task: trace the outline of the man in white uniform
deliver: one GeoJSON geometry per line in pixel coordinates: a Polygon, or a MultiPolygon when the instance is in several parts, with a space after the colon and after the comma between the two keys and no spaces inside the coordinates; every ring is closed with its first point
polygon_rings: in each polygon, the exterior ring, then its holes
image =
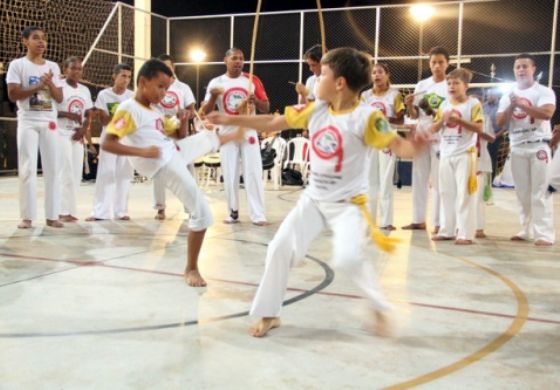
{"type": "MultiPolygon", "coordinates": [[[[426,211],[430,182],[432,187],[432,220],[434,227],[434,233],[438,232],[440,223],[439,219],[440,203],[438,184],[439,154],[439,139],[434,139],[432,147],[416,155],[413,161],[412,172],[413,214],[412,223],[402,228],[408,230],[426,230],[426,211]]],[[[424,99],[435,114],[442,102],[448,99],[446,73],[449,63],[449,55],[447,49],[440,47],[430,49],[429,58],[430,69],[432,76],[419,82],[416,86],[414,93],[405,97],[405,103],[407,107],[409,117],[418,120],[417,131],[429,131],[434,115],[428,115],[425,111],[418,108],[420,102],[424,99]]]]}
{"type": "MultiPolygon", "coordinates": [[[[248,202],[251,222],[256,225],[262,226],[267,224],[264,204],[264,192],[262,178],[262,164],[259,141],[255,130],[246,129],[245,141],[225,143],[220,149],[220,157],[228,208],[228,216],[223,223],[237,223],[239,219],[239,201],[238,197],[240,176],[239,167],[239,160],[242,160],[244,181],[248,202]]],[[[239,115],[238,108],[244,102],[249,102],[248,107],[255,106],[257,111],[264,113],[268,112],[270,107],[266,92],[260,79],[254,76],[251,84],[248,74],[242,72],[244,61],[243,52],[237,48],[231,48],[226,53],[224,60],[226,67],[226,73],[211,80],[207,88],[207,92],[201,109],[206,115],[217,106],[219,111],[231,115],[239,115]]],[[[237,126],[220,126],[219,134],[225,134],[236,130],[237,126]]]]}
{"type": "Polygon", "coordinates": [[[556,97],[552,90],[539,84],[534,78],[536,67],[534,58],[527,54],[517,55],[514,65],[514,73],[516,80],[516,84],[510,94],[502,96],[499,104],[497,121],[499,126],[509,126],[512,172],[515,185],[515,190],[520,208],[520,221],[523,229],[511,238],[512,241],[522,241],[534,238],[536,246],[550,246],[554,243],[555,237],[553,218],[553,206],[552,199],[548,190],[548,176],[551,159],[551,151],[549,143],[552,138],[551,125],[550,121],[555,111],[556,97]]]}
{"type": "Polygon", "coordinates": [[[299,95],[299,104],[305,104],[314,101],[316,98],[317,81],[320,75],[321,67],[320,63],[322,55],[322,49],[321,45],[317,44],[308,49],[304,54],[304,58],[310,70],[313,74],[307,78],[305,85],[301,83],[296,83],[296,90],[299,95]]]}

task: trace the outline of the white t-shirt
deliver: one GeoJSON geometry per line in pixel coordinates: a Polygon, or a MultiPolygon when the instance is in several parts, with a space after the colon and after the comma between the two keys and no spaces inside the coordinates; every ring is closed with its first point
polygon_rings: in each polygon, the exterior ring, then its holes
{"type": "MultiPolygon", "coordinates": [[[[62,87],[62,81],[60,78],[60,68],[56,63],[46,60],[41,66],[32,62],[26,57],[22,57],[11,62],[8,69],[6,80],[7,84],[19,84],[24,90],[41,82],[40,79],[46,72],[52,71],[53,75],[52,81],[56,87],[62,87]]],[[[37,120],[56,120],[57,113],[54,101],[47,86],[28,98],[17,101],[18,113],[19,120],[28,120],[32,121],[37,120]]]]}
{"type": "Polygon", "coordinates": [[[316,100],[318,83],[317,82],[318,77],[314,74],[309,77],[308,77],[306,81],[305,86],[309,93],[306,97],[308,101],[312,101],[316,100]]]}
{"type": "MultiPolygon", "coordinates": [[[[441,129],[440,154],[441,158],[460,155],[466,152],[471,148],[476,147],[477,141],[477,135],[475,132],[465,129],[459,124],[444,123],[441,129]]],[[[439,121],[447,111],[452,111],[460,118],[469,122],[484,122],[484,116],[481,103],[476,98],[468,97],[466,101],[458,104],[454,104],[448,100],[444,101],[437,112],[435,121],[439,121]]]]}
{"type": "Polygon", "coordinates": [[[142,105],[135,98],[131,98],[120,104],[111,121],[107,126],[106,133],[115,135],[122,139],[123,144],[143,148],[154,146],[159,147],[161,152],[159,158],[155,159],[139,157],[129,157],[132,166],[141,174],[150,178],[154,176],[162,166],[168,163],[177,151],[176,147],[172,139],[166,136],[164,128],[164,116],[155,105],[149,108],[142,105]]]}
{"type": "MultiPolygon", "coordinates": [[[[78,83],[77,87],[73,87],[64,80],[63,83],[63,103],[56,103],[56,107],[59,112],[67,112],[77,114],[81,116],[83,121],[85,116],[85,112],[93,107],[93,103],[91,97],[91,93],[87,87],[78,83]]],[[[58,118],[59,134],[69,136],[74,134],[76,128],[81,127],[79,123],[66,118],[58,118]]]]}
{"type": "MultiPolygon", "coordinates": [[[[211,97],[210,91],[215,88],[224,88],[224,93],[218,97],[217,102],[218,110],[229,115],[238,115],[237,109],[241,102],[247,98],[249,94],[249,79],[247,74],[244,73],[236,78],[232,78],[225,74],[212,79],[208,85],[206,95],[204,100],[209,101],[211,97]]],[[[268,100],[264,87],[258,77],[253,76],[253,82],[251,85],[251,92],[260,100],[268,100]]],[[[237,130],[238,126],[220,126],[220,131],[224,134],[237,130]]]]}
{"type": "MultiPolygon", "coordinates": [[[[107,88],[101,91],[100,91],[95,102],[95,107],[103,111],[111,117],[114,115],[117,109],[121,103],[130,98],[134,97],[134,92],[127,89],[120,95],[115,93],[112,88],[107,88]]],[[[102,130],[101,139],[102,143],[105,135],[106,126],[104,126],[102,130]]]]}
{"type": "Polygon", "coordinates": [[[398,89],[391,88],[382,95],[375,95],[372,89],[369,89],[361,93],[361,99],[367,104],[379,110],[388,118],[394,117],[396,113],[405,110],[402,96],[398,90],[398,89]]]}
{"type": "MultiPolygon", "coordinates": [[[[479,158],[478,171],[483,172],[492,172],[492,162],[491,157],[489,153],[488,146],[488,142],[480,137],[479,140],[479,158]]],[[[485,133],[494,136],[495,134],[494,129],[491,118],[487,115],[485,115],[483,128],[485,133]]]]}
{"type": "Polygon", "coordinates": [[[165,96],[158,105],[162,112],[167,116],[175,116],[180,109],[184,109],[195,103],[195,99],[191,88],[186,84],[176,79],[169,87],[166,92],[165,96]]]}
{"type": "Polygon", "coordinates": [[[387,120],[380,112],[372,107],[359,102],[354,108],[340,112],[333,112],[327,103],[319,101],[303,105],[299,105],[286,107],[285,116],[287,123],[293,128],[309,128],[311,177],[306,192],[310,197],[318,201],[335,202],[343,200],[348,200],[357,195],[367,193],[368,189],[368,173],[370,165],[371,148],[384,149],[398,135],[391,129],[387,120]]]}
{"type": "MultiPolygon", "coordinates": [[[[432,77],[428,78],[420,81],[416,86],[414,92],[416,94],[422,92],[424,92],[415,96],[414,101],[414,105],[418,106],[421,100],[426,97],[435,114],[439,108],[442,103],[448,99],[448,91],[447,82],[445,79],[439,82],[435,82],[432,77]]],[[[419,118],[426,116],[422,109],[418,109],[419,113],[419,118]]]]}
{"type": "MultiPolygon", "coordinates": [[[[509,124],[509,134],[510,144],[512,148],[528,142],[533,142],[539,140],[548,140],[552,137],[550,121],[536,119],[531,117],[521,109],[515,108],[509,124]]],[[[553,90],[535,82],[532,86],[526,89],[519,89],[516,85],[511,92],[522,99],[526,105],[537,107],[541,107],[548,104],[556,105],[556,98],[553,90]]],[[[498,114],[503,112],[511,105],[511,100],[509,94],[505,94],[501,97],[499,105],[498,114]]]]}

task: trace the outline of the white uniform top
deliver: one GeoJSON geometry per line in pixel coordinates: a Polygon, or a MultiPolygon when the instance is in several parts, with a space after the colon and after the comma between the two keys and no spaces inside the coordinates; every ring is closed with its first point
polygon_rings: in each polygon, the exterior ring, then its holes
{"type": "Polygon", "coordinates": [[[309,77],[308,77],[306,81],[305,86],[309,93],[306,98],[310,101],[316,100],[318,83],[317,82],[318,77],[314,74],[309,77]]]}
{"type": "MultiPolygon", "coordinates": [[[[207,92],[204,100],[209,101],[211,97],[210,91],[215,88],[224,88],[224,93],[218,97],[217,102],[218,110],[229,115],[238,115],[237,109],[241,102],[247,98],[249,94],[249,79],[247,74],[243,73],[238,78],[232,78],[225,74],[212,79],[207,86],[207,92]]],[[[251,92],[260,100],[268,100],[264,87],[258,77],[253,76],[253,82],[250,87],[251,92]]],[[[237,126],[219,126],[223,134],[234,131],[239,127],[237,126]]]]}
{"type": "MultiPolygon", "coordinates": [[[[434,112],[437,112],[440,106],[444,101],[448,100],[448,89],[446,80],[439,82],[435,82],[431,76],[429,78],[422,80],[417,84],[415,88],[414,93],[425,92],[422,94],[416,95],[414,99],[414,104],[416,107],[425,96],[428,101],[434,112]]],[[[426,116],[423,110],[419,109],[419,118],[426,116]]]]}
{"type": "Polygon", "coordinates": [[[184,109],[195,103],[195,99],[191,88],[186,84],[176,79],[169,87],[166,92],[165,96],[158,105],[162,112],[167,116],[175,116],[180,109],[184,109]]]}
{"type": "Polygon", "coordinates": [[[351,199],[355,195],[368,193],[368,173],[370,165],[370,147],[381,149],[385,148],[398,135],[391,129],[387,120],[379,111],[363,103],[359,103],[351,109],[335,113],[326,102],[318,101],[309,104],[286,107],[285,118],[291,128],[305,128],[309,129],[311,175],[310,184],[305,191],[312,198],[319,201],[334,202],[351,199]]]}
{"type": "MultiPolygon", "coordinates": [[[[444,123],[441,129],[440,154],[441,158],[459,155],[469,151],[469,149],[476,147],[478,137],[476,133],[469,130],[465,129],[459,124],[444,123]]],[[[458,117],[469,122],[484,122],[484,116],[481,103],[475,97],[468,97],[464,103],[454,104],[450,101],[444,101],[437,112],[435,121],[441,120],[443,114],[449,111],[453,111],[458,117]]]]}
{"type": "MultiPolygon", "coordinates": [[[[489,153],[488,146],[488,142],[480,137],[479,140],[479,150],[478,171],[483,172],[492,172],[492,162],[491,157],[489,153]]],[[[483,129],[485,134],[488,134],[494,136],[495,134],[494,129],[491,118],[485,114],[484,124],[483,129]]]]}
{"type": "MultiPolygon", "coordinates": [[[[24,90],[36,84],[40,83],[40,78],[46,73],[52,70],[53,76],[52,81],[56,87],[62,87],[62,81],[60,78],[60,67],[55,63],[47,60],[41,65],[35,64],[25,57],[11,61],[9,66],[6,78],[6,83],[11,84],[19,84],[24,90]]],[[[18,114],[19,120],[56,120],[57,114],[53,99],[47,86],[28,98],[17,100],[18,114]]]]}
{"type": "Polygon", "coordinates": [[[369,89],[361,93],[361,99],[367,104],[379,110],[388,118],[394,117],[399,112],[403,111],[405,108],[402,96],[397,88],[391,88],[382,95],[375,95],[372,89],[369,89]]]}
{"type": "MultiPolygon", "coordinates": [[[[537,142],[541,140],[548,140],[552,137],[550,121],[537,119],[529,116],[526,112],[516,107],[509,123],[509,134],[510,144],[512,148],[528,142],[537,142]]],[[[556,98],[553,90],[535,82],[532,86],[526,89],[519,89],[516,85],[511,92],[519,97],[526,104],[530,106],[539,107],[549,104],[556,105],[556,98]]],[[[511,102],[510,98],[508,94],[504,94],[501,98],[499,104],[498,113],[504,112],[507,109],[511,102]]]]}
{"type": "Polygon", "coordinates": [[[160,148],[160,157],[156,159],[139,157],[128,157],[132,165],[140,174],[152,178],[162,166],[168,163],[177,151],[174,142],[170,138],[166,136],[164,128],[164,119],[163,115],[156,106],[149,108],[142,105],[135,98],[131,98],[120,104],[106,130],[107,134],[115,135],[123,139],[123,143],[132,146],[144,148],[151,146],[156,146],[160,148]]]}
{"type": "MultiPolygon", "coordinates": [[[[67,79],[63,81],[63,102],[56,104],[57,111],[77,114],[81,116],[83,121],[85,116],[85,112],[93,107],[90,90],[85,86],[78,83],[77,87],[73,87],[67,83],[67,79]]],[[[72,135],[75,129],[81,127],[79,123],[67,118],[58,118],[58,122],[59,134],[64,135],[72,135]]]]}
{"type": "MultiPolygon", "coordinates": [[[[107,88],[101,91],[100,91],[95,102],[95,107],[103,111],[110,116],[114,115],[120,103],[134,96],[134,92],[127,89],[120,95],[115,93],[112,88],[107,88]]],[[[106,129],[105,125],[102,130],[101,139],[101,143],[104,137],[106,129]]]]}

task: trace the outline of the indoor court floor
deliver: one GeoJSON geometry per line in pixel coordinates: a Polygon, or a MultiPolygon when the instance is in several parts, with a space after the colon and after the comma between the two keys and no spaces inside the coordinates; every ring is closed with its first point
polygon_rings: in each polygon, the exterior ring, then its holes
{"type": "MultiPolygon", "coordinates": [[[[186,259],[186,215],[173,195],[168,195],[168,219],[162,222],[153,219],[151,181],[131,185],[129,209],[132,221],[84,222],[90,211],[94,186],[86,183],[80,188],[79,222],[60,229],[44,227],[42,180],[39,180],[39,216],[32,230],[18,230],[17,178],[0,178],[0,389],[362,389],[423,387],[433,389],[560,389],[560,243],[550,248],[537,248],[531,243],[511,243],[508,238],[519,231],[514,190],[495,189],[494,205],[486,207],[488,238],[466,248],[448,242],[431,242],[429,232],[397,230],[392,234],[402,240],[394,255],[381,254],[370,244],[366,258],[373,263],[388,299],[394,304],[397,323],[395,338],[379,338],[370,332],[372,316],[358,289],[330,267],[330,232],[324,232],[312,245],[305,264],[292,270],[280,327],[261,339],[250,337],[246,331],[254,321],[247,313],[263,270],[267,244],[302,192],[297,186],[265,191],[269,226],[257,227],[250,223],[243,193],[239,225],[222,224],[226,211],[224,195],[216,185],[206,190],[215,218],[201,252],[201,270],[208,282],[208,288],[189,288],[181,277],[186,259]]],[[[411,193],[408,187],[395,193],[395,220],[397,227],[411,222],[411,193]]],[[[556,232],[560,236],[560,193],[554,196],[556,232]]]]}

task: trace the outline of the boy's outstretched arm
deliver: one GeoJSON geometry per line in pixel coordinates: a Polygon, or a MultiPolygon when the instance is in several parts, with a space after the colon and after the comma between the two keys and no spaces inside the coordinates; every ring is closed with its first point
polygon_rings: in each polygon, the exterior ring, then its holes
{"type": "Polygon", "coordinates": [[[415,133],[410,139],[406,139],[400,136],[396,136],[389,144],[388,146],[398,157],[405,158],[413,158],[417,154],[418,150],[425,148],[429,142],[429,135],[419,132],[421,133],[415,133]]]}
{"type": "Polygon", "coordinates": [[[286,120],[284,115],[254,115],[250,116],[246,115],[242,115],[232,116],[216,112],[212,112],[206,116],[207,120],[216,125],[229,125],[246,127],[257,130],[259,132],[268,132],[285,130],[290,128],[286,120]]]}
{"type": "Polygon", "coordinates": [[[105,140],[102,145],[101,148],[106,151],[117,155],[130,156],[142,157],[147,158],[158,158],[160,155],[160,149],[156,146],[152,146],[145,148],[141,148],[125,145],[119,142],[119,138],[115,135],[111,134],[107,134],[105,140]]]}

